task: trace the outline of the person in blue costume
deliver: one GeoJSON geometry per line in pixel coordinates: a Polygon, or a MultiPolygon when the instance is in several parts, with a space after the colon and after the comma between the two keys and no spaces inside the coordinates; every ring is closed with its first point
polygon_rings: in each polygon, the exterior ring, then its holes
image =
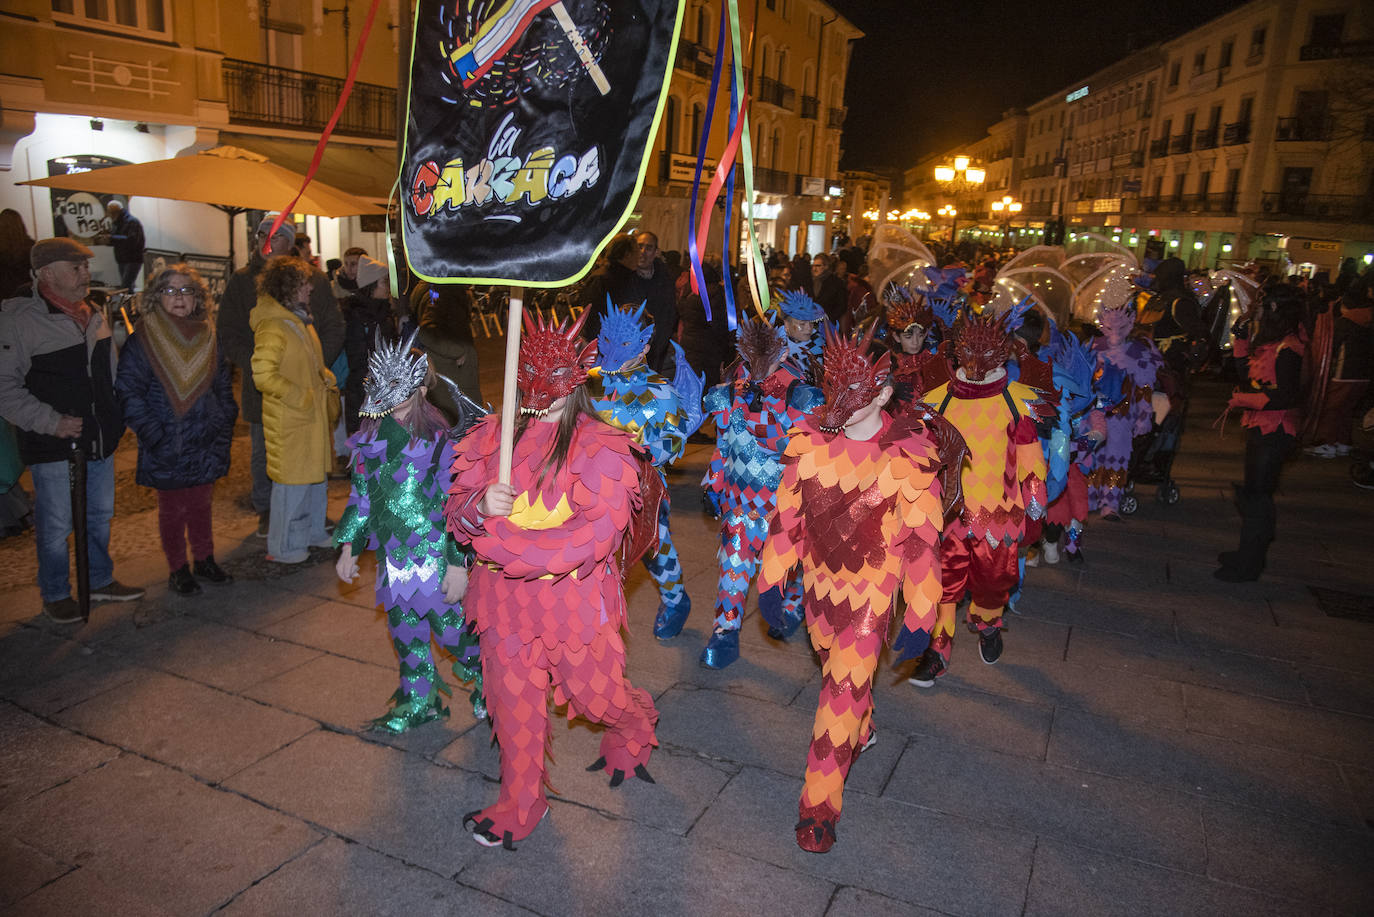
{"type": "Polygon", "coordinates": [[[819,359],[824,345],[819,323],[826,317],[822,307],[801,290],[792,290],[782,294],[775,303],[775,323],[785,331],[787,350],[786,364],[809,385],[815,386],[819,377],[819,359]]]}
{"type": "Polygon", "coordinates": [[[460,602],[466,590],[471,551],[457,543],[446,528],[443,514],[457,442],[485,411],[449,385],[462,417],[452,430],[443,415],[424,398],[434,377],[425,354],[411,352],[415,334],[403,343],[378,341],[370,357],[358,432],[350,438],[352,477],[350,499],[334,535],[341,552],[335,568],[340,580],[352,583],[359,574],[358,557],[365,549],[377,552],[376,599],[386,610],[388,629],[400,663],[400,686],[391,699],[395,707],[372,722],[372,728],[394,734],[450,715],[440,696],[451,691],[437,674],[431,651],[431,638],[455,657],[453,672],[461,681],[477,681],[472,696],[474,714],[485,719],[476,637],[468,633],[460,602]]]}
{"type": "Polygon", "coordinates": [[[666,641],[681,632],[692,606],[683,584],[682,567],[669,528],[670,507],[666,487],[666,466],[680,458],[690,435],[700,426],[703,379],[693,373],[678,343],[670,341],[676,356],[676,373],[672,382],[649,370],[645,362],[654,330],[653,322],[644,323],[646,305],[636,308],[615,306],[609,299],[598,332],[599,365],[591,371],[591,392],[596,412],[603,421],[630,434],[647,452],[665,489],[658,511],[658,549],[643,560],[659,590],[660,602],[653,630],[655,637],[666,641]]]}
{"type": "MultiPolygon", "coordinates": [[[[722,522],[718,553],[719,577],[713,632],[700,657],[701,665],[715,669],[725,668],[739,658],[739,637],[746,596],[759,567],[759,558],[768,535],[770,517],[776,506],[776,493],[782,471],[781,458],[789,440],[789,432],[801,418],[813,414],[825,401],[819,389],[802,381],[785,362],[788,344],[784,331],[762,320],[742,323],[736,335],[741,361],[728,381],[712,388],[704,398],[704,409],[715,423],[718,438],[703,483],[707,505],[722,522]]],[[[784,627],[769,626],[770,637],[786,640],[803,620],[801,574],[795,571],[784,587],[784,627]]]]}

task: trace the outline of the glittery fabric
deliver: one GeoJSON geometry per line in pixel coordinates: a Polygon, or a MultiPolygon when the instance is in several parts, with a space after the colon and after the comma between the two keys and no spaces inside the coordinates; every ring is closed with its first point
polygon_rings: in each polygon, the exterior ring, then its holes
{"type": "MultiPolygon", "coordinates": [[[[705,409],[716,424],[718,438],[702,485],[720,506],[722,524],[718,554],[719,576],[714,627],[723,630],[739,629],[749,585],[757,569],[759,553],[768,537],[768,518],[776,504],[776,490],[782,473],[781,456],[788,443],[788,431],[822,404],[820,390],[800,382],[784,366],[757,385],[746,375],[711,389],[705,399],[705,409]]],[[[788,614],[796,618],[800,600],[800,584],[794,573],[785,605],[788,614]]]]}
{"type": "Polygon", "coordinates": [[[615,306],[608,293],[606,306],[601,322],[597,340],[599,365],[604,370],[615,371],[643,354],[652,336],[654,328],[652,323],[644,324],[646,304],[642,303],[636,308],[615,306]]]}
{"type": "Polygon", "coordinates": [[[501,790],[497,802],[477,815],[498,836],[527,837],[547,808],[544,792],[550,683],[555,703],[568,705],[569,713],[606,725],[600,749],[607,772],[630,773],[647,762],[654,744],[657,713],[647,693],[632,686],[624,675],[625,648],[620,633],[625,621],[625,602],[616,555],[639,502],[639,464],[636,445],[623,433],[593,419],[582,420],[570,447],[565,467],[540,476],[558,424],[532,422],[515,446],[511,485],[527,504],[566,505],[570,511],[555,527],[524,529],[511,517],[482,517],[477,508],[489,484],[496,479],[499,421],[489,417],[473,429],[455,458],[446,516],[455,536],[469,541],[480,562],[473,569],[466,603],[481,645],[488,708],[501,752],[501,790]]]}
{"type": "Polygon", "coordinates": [[[661,602],[670,609],[677,609],[686,598],[681,565],[671,536],[665,467],[682,456],[691,428],[688,408],[681,403],[674,387],[661,377],[642,366],[626,371],[594,371],[592,375],[593,402],[597,412],[603,421],[628,433],[646,450],[664,487],[664,496],[658,508],[658,549],[644,558],[644,563],[659,589],[661,602]]]}
{"type": "Polygon", "coordinates": [[[567,321],[557,326],[547,323],[542,315],[533,316],[528,311],[524,313],[524,327],[517,370],[517,384],[522,395],[521,410],[528,413],[542,413],[547,411],[554,401],[566,396],[586,381],[588,372],[597,363],[597,342],[583,343],[578,336],[589,312],[584,311],[569,328],[567,321]]]}
{"type": "MultiPolygon", "coordinates": [[[[823,680],[799,807],[801,821],[827,817],[834,821],[842,810],[844,782],[852,762],[871,731],[873,678],[888,630],[894,596],[900,587],[905,603],[903,633],[929,635],[940,594],[938,544],[943,513],[937,476],[940,459],[934,440],[920,421],[884,417],[883,426],[871,440],[857,441],[822,431],[813,417],[800,420],[787,447],[782,478],[758,582],[760,592],[782,584],[798,564],[802,565],[807,631],[822,663],[823,680]]],[[[799,844],[807,840],[799,828],[799,844]]]]}
{"type": "Polygon", "coordinates": [[[389,627],[400,665],[400,686],[395,698],[399,704],[423,705],[437,701],[437,693],[449,691],[435,672],[430,646],[431,636],[455,657],[454,674],[464,681],[476,680],[472,698],[475,710],[482,704],[476,640],[466,633],[462,606],[450,607],[443,598],[442,582],[450,564],[464,564],[467,554],[444,529],[443,508],[455,444],[444,439],[410,439],[408,431],[389,415],[382,418],[373,437],[360,432],[352,438],[352,486],[349,500],[335,532],[336,545],[350,544],[355,557],[370,549],[377,553],[376,600],[387,609],[389,627]]]}
{"type": "Polygon", "coordinates": [[[368,361],[368,374],[363,384],[364,398],[358,413],[366,417],[380,417],[389,413],[409,398],[412,393],[423,384],[429,367],[428,358],[423,354],[412,354],[411,349],[418,334],[418,329],[405,341],[386,341],[378,329],[375,338],[374,347],[368,361]]]}
{"type": "MultiPolygon", "coordinates": [[[[1151,396],[1159,368],[1163,365],[1163,357],[1152,341],[1136,338],[1129,338],[1114,342],[1107,336],[1093,339],[1093,348],[1100,368],[1110,366],[1125,376],[1123,387],[1127,397],[1106,414],[1106,439],[1095,454],[1095,466],[1089,477],[1089,501],[1093,509],[1117,510],[1124,488],[1134,437],[1147,433],[1152,429],[1153,417],[1151,396]]],[[[1120,310],[1107,310],[1103,316],[1115,316],[1120,310]]]]}

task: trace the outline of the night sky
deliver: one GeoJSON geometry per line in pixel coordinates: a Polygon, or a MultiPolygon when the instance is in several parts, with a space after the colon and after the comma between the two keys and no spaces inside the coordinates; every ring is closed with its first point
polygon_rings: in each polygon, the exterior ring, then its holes
{"type": "Polygon", "coordinates": [[[843,169],[903,169],[922,156],[975,140],[1008,108],[1024,106],[1123,57],[1131,48],[1176,36],[1244,4],[1238,0],[1153,0],[1131,3],[1073,0],[1027,3],[932,0],[829,0],[832,6],[867,34],[855,46],[846,92],[848,115],[844,133],[843,169]]]}

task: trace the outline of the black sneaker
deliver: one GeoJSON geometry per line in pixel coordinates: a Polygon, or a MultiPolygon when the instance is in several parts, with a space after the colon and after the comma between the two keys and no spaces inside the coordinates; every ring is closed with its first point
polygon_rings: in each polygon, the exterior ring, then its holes
{"type": "Polygon", "coordinates": [[[212,555],[203,560],[196,561],[191,570],[197,579],[205,581],[214,585],[224,585],[233,581],[232,575],[223,570],[216,562],[212,555]]]}
{"type": "Polygon", "coordinates": [[[137,600],[143,598],[145,590],[124,585],[112,580],[107,586],[91,590],[91,597],[92,601],[111,602],[124,602],[137,600]]]}
{"type": "Polygon", "coordinates": [[[979,633],[979,652],[984,663],[991,665],[996,663],[1002,654],[1004,646],[1000,627],[989,627],[979,633]]]}
{"type": "Polygon", "coordinates": [[[78,603],[69,596],[55,601],[43,603],[43,614],[53,622],[59,624],[67,624],[81,622],[83,618],[78,603]]]}
{"type": "Polygon", "coordinates": [[[947,665],[943,656],[937,651],[932,648],[927,648],[924,652],[915,669],[907,681],[911,684],[923,688],[929,688],[933,686],[936,679],[944,675],[947,670],[947,665]]]}
{"type": "Polygon", "coordinates": [[[263,511],[258,514],[258,525],[255,534],[257,538],[268,538],[270,523],[270,511],[263,511]]]}
{"type": "Polygon", "coordinates": [[[1374,462],[1360,462],[1353,465],[1350,473],[1353,483],[1358,487],[1364,489],[1374,489],[1374,462]]]}
{"type": "Polygon", "coordinates": [[[169,575],[168,582],[169,591],[182,596],[197,595],[203,590],[192,574],[189,566],[184,565],[169,575]]]}

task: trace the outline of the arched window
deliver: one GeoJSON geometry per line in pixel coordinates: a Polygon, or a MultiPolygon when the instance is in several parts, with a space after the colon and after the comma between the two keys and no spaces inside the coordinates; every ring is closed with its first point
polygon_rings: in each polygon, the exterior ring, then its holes
{"type": "Polygon", "coordinates": [[[704,121],[704,108],[702,104],[698,102],[693,104],[692,113],[691,133],[692,151],[695,152],[699,150],[701,137],[704,121]]]}
{"type": "Polygon", "coordinates": [[[663,121],[664,149],[670,153],[678,152],[680,105],[677,98],[670,94],[666,102],[663,121]]]}
{"type": "Polygon", "coordinates": [[[796,162],[797,172],[803,175],[810,174],[810,140],[805,131],[798,138],[796,162]]]}
{"type": "Polygon", "coordinates": [[[769,149],[770,151],[770,163],[772,168],[779,169],[780,163],[781,128],[775,127],[772,132],[769,149]]]}
{"type": "Polygon", "coordinates": [[[696,40],[698,44],[710,50],[711,42],[710,38],[709,21],[710,17],[708,8],[703,4],[697,7],[696,14],[696,40]]]}
{"type": "Polygon", "coordinates": [[[784,49],[778,51],[777,58],[777,76],[776,78],[779,83],[786,84],[786,76],[788,60],[788,52],[784,49]]]}

